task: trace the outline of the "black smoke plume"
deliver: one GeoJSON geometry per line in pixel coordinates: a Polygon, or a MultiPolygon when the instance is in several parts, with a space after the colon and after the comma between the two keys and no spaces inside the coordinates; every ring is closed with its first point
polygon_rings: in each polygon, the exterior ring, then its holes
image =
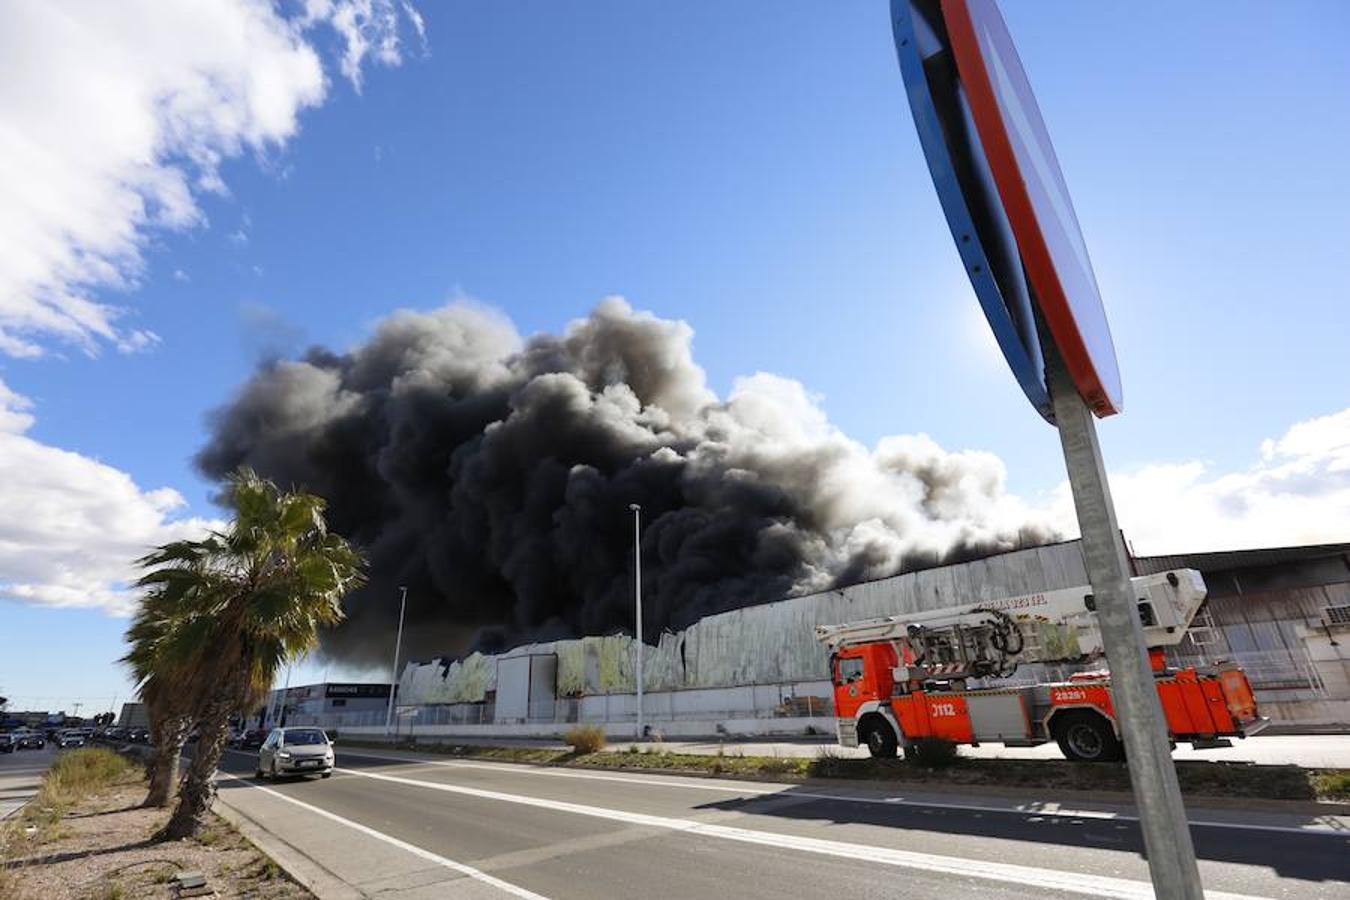
{"type": "Polygon", "coordinates": [[[331,527],[364,548],[370,561],[370,584],[347,601],[348,621],[325,639],[324,654],[359,664],[384,658],[397,619],[399,585],[410,588],[405,639],[414,657],[504,648],[520,641],[606,633],[632,628],[632,503],[641,504],[646,639],[713,613],[841,584],[1051,540],[1055,533],[1003,492],[1003,465],[989,453],[946,453],[925,436],[887,438],[871,451],[837,431],[798,382],[762,373],[740,380],[726,401],[713,395],[691,354],[692,331],[683,323],[635,312],[621,299],[607,300],[560,335],[521,339],[510,322],[491,310],[459,303],[427,313],[400,311],[381,323],[370,340],[345,354],[313,348],[302,359],[266,362],[212,420],[211,438],[196,460],[202,472],[217,480],[244,463],[282,485],[302,487],[328,498],[331,527]]]}

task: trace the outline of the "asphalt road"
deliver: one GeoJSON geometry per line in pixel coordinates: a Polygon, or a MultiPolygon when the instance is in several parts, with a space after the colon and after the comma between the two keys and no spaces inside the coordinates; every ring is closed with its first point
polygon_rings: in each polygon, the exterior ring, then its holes
{"type": "MultiPolygon", "coordinates": [[[[1350,735],[1263,735],[1247,739],[1233,739],[1233,747],[1202,750],[1195,750],[1188,744],[1181,744],[1172,751],[1172,759],[1228,762],[1248,762],[1267,765],[1294,765],[1311,768],[1328,767],[1350,768],[1350,735]]],[[[961,746],[961,756],[972,758],[1031,759],[1064,760],[1057,744],[1049,743],[1034,747],[1009,747],[992,743],[976,747],[961,746]]],[[[823,746],[812,742],[743,742],[723,744],[723,752],[749,755],[818,756],[823,746]]],[[[716,753],[717,743],[675,741],[667,747],[673,752],[716,753]]],[[[848,749],[830,743],[830,751],[838,755],[864,757],[868,755],[865,748],[848,749]]],[[[627,746],[620,740],[616,746],[627,746]]]]}
{"type": "Polygon", "coordinates": [[[16,750],[11,753],[0,753],[0,821],[14,813],[36,792],[46,771],[55,755],[54,745],[49,742],[44,750],[16,750]]]}
{"type": "MultiPolygon", "coordinates": [[[[331,780],[253,781],[253,754],[227,753],[221,798],[355,886],[349,896],[413,897],[682,898],[878,898],[1152,896],[1136,822],[1107,815],[1057,810],[1050,803],[1032,810],[981,805],[978,799],[894,797],[877,788],[786,785],[608,772],[586,772],[474,761],[440,760],[418,762],[339,748],[339,770],[331,780]]],[[[1261,816],[1229,815],[1230,823],[1192,826],[1208,891],[1272,898],[1350,898],[1350,834],[1261,825],[1261,816]]]]}
{"type": "MultiPolygon", "coordinates": [[[[1350,768],[1350,734],[1326,734],[1322,735],[1263,735],[1243,740],[1235,739],[1232,747],[1196,751],[1187,744],[1180,744],[1171,754],[1175,760],[1203,760],[1225,762],[1248,762],[1266,765],[1293,765],[1309,768],[1333,767],[1350,768]]],[[[868,755],[865,748],[843,748],[826,738],[786,740],[740,740],[729,738],[722,741],[672,739],[660,743],[659,747],[674,753],[711,754],[722,753],[747,756],[816,757],[825,752],[840,756],[862,758],[868,755]]],[[[1037,759],[1064,760],[1057,744],[1049,743],[1035,747],[1006,747],[1000,744],[986,744],[978,747],[962,746],[959,752],[965,758],[1037,759]]],[[[447,742],[475,745],[488,745],[567,748],[558,740],[461,737],[448,737],[447,742]]],[[[618,735],[612,738],[611,750],[623,750],[633,743],[618,735]]],[[[642,746],[659,746],[649,741],[642,746]]]]}

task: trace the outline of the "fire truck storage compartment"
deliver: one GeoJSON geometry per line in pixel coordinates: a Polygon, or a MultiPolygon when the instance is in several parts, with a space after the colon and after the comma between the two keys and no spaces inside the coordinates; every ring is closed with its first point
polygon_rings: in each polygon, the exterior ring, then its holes
{"type": "Polygon", "coordinates": [[[978,741],[1024,740],[1030,736],[1030,720],[1025,692],[1020,690],[1003,693],[966,694],[965,699],[974,737],[978,741]]]}

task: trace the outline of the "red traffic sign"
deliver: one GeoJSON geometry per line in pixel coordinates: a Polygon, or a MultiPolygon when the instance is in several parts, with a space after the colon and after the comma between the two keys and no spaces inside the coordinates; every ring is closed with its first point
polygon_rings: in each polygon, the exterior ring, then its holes
{"type": "Polygon", "coordinates": [[[1120,375],[1108,322],[1087,250],[1052,143],[1012,39],[994,0],[941,0],[942,15],[978,136],[1014,236],[1034,299],[1080,395],[1098,417],[1119,413],[1123,407],[1120,375]]]}

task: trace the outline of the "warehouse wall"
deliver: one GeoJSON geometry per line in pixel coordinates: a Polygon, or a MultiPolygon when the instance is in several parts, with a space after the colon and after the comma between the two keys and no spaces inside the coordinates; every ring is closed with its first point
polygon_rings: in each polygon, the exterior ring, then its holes
{"type": "MultiPolygon", "coordinates": [[[[707,617],[684,631],[661,635],[658,647],[647,647],[644,654],[644,691],[659,691],[827,680],[827,654],[814,637],[814,626],[931,609],[1086,584],[1087,578],[1077,541],[1003,554],[967,563],[926,570],[707,617]]],[[[496,660],[503,657],[550,653],[558,655],[558,697],[635,692],[635,651],[631,637],[615,635],[527,645],[493,657],[475,653],[463,660],[408,664],[402,674],[400,696],[407,703],[483,702],[496,687],[496,660]]]]}
{"type": "MultiPolygon", "coordinates": [[[[759,717],[778,717],[781,728],[815,727],[829,718],[809,698],[829,698],[827,654],[814,638],[814,626],[931,609],[1088,584],[1080,548],[1076,541],[1008,553],[981,560],[922,571],[711,616],[681,632],[663,634],[658,645],[644,650],[644,708],[652,719],[698,720],[707,730],[759,717]],[[768,687],[761,704],[754,686],[768,687]]],[[[1231,659],[1249,672],[1264,712],[1279,722],[1332,728],[1350,726],[1350,693],[1337,675],[1341,662],[1310,657],[1306,634],[1319,626],[1327,606],[1350,605],[1350,557],[1333,549],[1287,548],[1267,551],[1143,558],[1134,561],[1140,574],[1190,566],[1202,570],[1211,594],[1198,629],[1169,654],[1174,664],[1204,664],[1231,659]]],[[[420,714],[423,721],[490,722],[499,659],[549,653],[557,658],[557,723],[635,719],[635,649],[631,637],[613,635],[527,645],[497,656],[474,654],[462,660],[410,663],[402,674],[401,698],[408,704],[461,704],[420,714]]],[[[1026,665],[1005,685],[1061,679],[1081,665],[1026,665]]]]}

